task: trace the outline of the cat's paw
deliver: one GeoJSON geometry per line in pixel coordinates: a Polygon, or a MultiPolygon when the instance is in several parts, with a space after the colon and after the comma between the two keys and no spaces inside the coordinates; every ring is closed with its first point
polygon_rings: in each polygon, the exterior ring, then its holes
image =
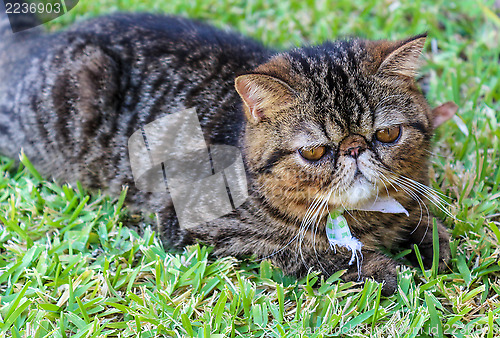
{"type": "MultiPolygon", "coordinates": [[[[397,263],[393,260],[381,254],[373,252],[368,253],[364,253],[363,263],[361,269],[361,280],[365,280],[370,278],[382,284],[382,295],[389,296],[395,292],[397,288],[397,263]]],[[[359,280],[357,271],[350,271],[342,277],[345,280],[359,280]]]]}
{"type": "MultiPolygon", "coordinates": [[[[449,261],[451,260],[450,237],[448,233],[444,230],[439,232],[439,255],[438,272],[444,272],[449,270],[449,261]]],[[[428,269],[432,268],[434,252],[433,245],[432,241],[419,246],[419,251],[423,262],[424,268],[428,269]]]]}
{"type": "Polygon", "coordinates": [[[451,253],[449,237],[440,237],[439,244],[439,260],[438,271],[440,272],[444,272],[450,270],[449,263],[451,259],[451,253]]]}
{"type": "Polygon", "coordinates": [[[382,256],[385,259],[375,262],[371,262],[365,266],[363,270],[365,278],[368,277],[372,278],[377,281],[383,283],[382,288],[382,295],[386,296],[390,296],[396,291],[397,287],[397,277],[396,262],[392,260],[382,256]]]}

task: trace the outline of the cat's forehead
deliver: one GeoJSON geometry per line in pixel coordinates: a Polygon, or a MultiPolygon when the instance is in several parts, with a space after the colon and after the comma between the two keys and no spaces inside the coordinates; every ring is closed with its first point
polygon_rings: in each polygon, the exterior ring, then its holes
{"type": "Polygon", "coordinates": [[[363,74],[362,63],[366,58],[366,54],[359,41],[351,42],[344,41],[315,47],[299,49],[289,53],[288,58],[290,70],[296,80],[303,83],[296,85],[305,89],[300,92],[305,103],[309,106],[307,110],[317,115],[317,124],[323,124],[328,133],[338,138],[344,137],[346,133],[352,132],[365,134],[371,131],[375,118],[372,110],[373,102],[369,79],[363,74]]]}
{"type": "Polygon", "coordinates": [[[377,129],[408,122],[400,107],[411,105],[411,98],[407,95],[389,90],[375,81],[369,64],[378,62],[373,60],[366,48],[363,40],[330,42],[320,46],[299,49],[289,52],[287,56],[291,74],[295,81],[302,82],[296,85],[301,88],[300,94],[303,98],[305,104],[309,106],[306,110],[312,112],[318,117],[317,125],[322,124],[322,128],[326,129],[330,135],[340,138],[352,133],[368,135],[377,129]]]}
{"type": "Polygon", "coordinates": [[[363,66],[369,59],[369,55],[362,40],[354,40],[350,41],[344,41],[328,42],[318,46],[306,47],[294,49],[284,54],[284,55],[293,77],[299,76],[305,79],[316,80],[319,85],[321,83],[327,86],[331,86],[334,84],[327,82],[333,79],[347,81],[350,77],[362,75],[363,66]]]}

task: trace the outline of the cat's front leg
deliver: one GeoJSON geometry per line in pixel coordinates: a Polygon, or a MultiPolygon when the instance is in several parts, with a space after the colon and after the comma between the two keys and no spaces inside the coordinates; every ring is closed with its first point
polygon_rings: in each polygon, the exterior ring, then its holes
{"type": "Polygon", "coordinates": [[[380,253],[363,248],[357,258],[352,259],[352,252],[343,248],[331,248],[325,238],[317,237],[314,242],[309,239],[299,240],[293,231],[287,232],[269,227],[263,228],[254,225],[244,224],[237,220],[227,218],[222,222],[210,222],[198,227],[186,229],[192,241],[214,246],[213,253],[217,256],[225,256],[230,255],[238,257],[253,256],[258,260],[269,259],[286,274],[301,278],[307,275],[308,271],[319,271],[327,277],[340,270],[347,270],[343,277],[343,281],[362,281],[370,278],[383,283],[383,295],[390,295],[396,290],[397,282],[396,261],[380,253]]]}
{"type": "MultiPolygon", "coordinates": [[[[382,290],[382,294],[385,296],[390,296],[397,290],[397,272],[396,268],[398,264],[396,261],[378,252],[365,250],[362,250],[363,257],[361,269],[361,279],[364,280],[371,278],[378,282],[383,283],[382,290]]],[[[346,274],[342,278],[347,281],[352,280],[358,280],[358,273],[355,263],[353,268],[348,269],[346,274]]]]}
{"type": "Polygon", "coordinates": [[[383,284],[382,289],[382,293],[387,296],[393,294],[397,287],[397,272],[396,270],[397,262],[390,258],[380,253],[374,251],[362,249],[360,254],[357,259],[352,260],[352,254],[350,250],[346,250],[341,248],[333,249],[328,248],[326,251],[307,252],[296,250],[284,250],[269,258],[287,274],[299,277],[305,276],[310,269],[320,272],[327,277],[340,270],[346,270],[346,273],[341,277],[345,281],[362,281],[371,278],[383,284]]]}
{"type": "Polygon", "coordinates": [[[201,241],[209,240],[208,244],[215,245],[214,253],[221,256],[230,255],[238,256],[245,255],[253,255],[259,259],[269,259],[286,274],[301,278],[307,275],[308,271],[319,271],[327,277],[340,270],[347,270],[343,277],[343,281],[361,281],[371,278],[383,284],[382,292],[385,296],[393,294],[397,286],[396,261],[380,253],[370,250],[362,249],[357,259],[352,260],[352,252],[343,248],[333,248],[323,245],[323,249],[316,248],[316,250],[310,245],[301,245],[287,237],[281,238],[277,235],[269,236],[263,232],[256,232],[248,228],[244,230],[236,228],[217,229],[213,228],[211,232],[207,227],[193,235],[201,241]]]}

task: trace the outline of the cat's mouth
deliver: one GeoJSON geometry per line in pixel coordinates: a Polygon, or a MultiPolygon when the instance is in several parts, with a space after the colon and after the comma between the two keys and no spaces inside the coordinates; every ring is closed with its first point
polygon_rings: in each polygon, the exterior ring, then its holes
{"type": "Polygon", "coordinates": [[[359,179],[361,176],[361,178],[365,178],[366,180],[366,178],[363,174],[359,169],[357,166],[355,173],[354,174],[354,178],[352,183],[354,183],[354,180],[359,179]]]}
{"type": "Polygon", "coordinates": [[[333,208],[337,208],[354,209],[358,206],[362,205],[371,200],[375,198],[377,194],[377,190],[372,182],[361,172],[360,172],[355,175],[350,184],[346,189],[339,193],[334,193],[330,196],[329,203],[333,208]]]}
{"type": "Polygon", "coordinates": [[[337,192],[332,193],[329,200],[330,207],[335,208],[354,209],[376,199],[378,195],[383,194],[369,175],[370,171],[362,165],[360,167],[359,163],[354,163],[354,166],[350,168],[353,172],[348,179],[348,182],[345,182],[342,189],[338,189],[337,192]]]}

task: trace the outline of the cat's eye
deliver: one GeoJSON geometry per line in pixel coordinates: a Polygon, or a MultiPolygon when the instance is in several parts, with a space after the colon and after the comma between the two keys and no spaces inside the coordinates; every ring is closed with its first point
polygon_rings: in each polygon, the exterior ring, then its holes
{"type": "Polygon", "coordinates": [[[324,155],[326,152],[326,147],[324,146],[317,146],[319,147],[309,148],[310,149],[304,148],[300,149],[299,152],[302,157],[310,161],[317,161],[321,159],[324,155]]]}
{"type": "Polygon", "coordinates": [[[386,143],[391,143],[396,141],[399,137],[401,133],[401,128],[400,126],[396,126],[394,127],[386,128],[378,130],[376,133],[376,139],[381,142],[386,143]]]}

